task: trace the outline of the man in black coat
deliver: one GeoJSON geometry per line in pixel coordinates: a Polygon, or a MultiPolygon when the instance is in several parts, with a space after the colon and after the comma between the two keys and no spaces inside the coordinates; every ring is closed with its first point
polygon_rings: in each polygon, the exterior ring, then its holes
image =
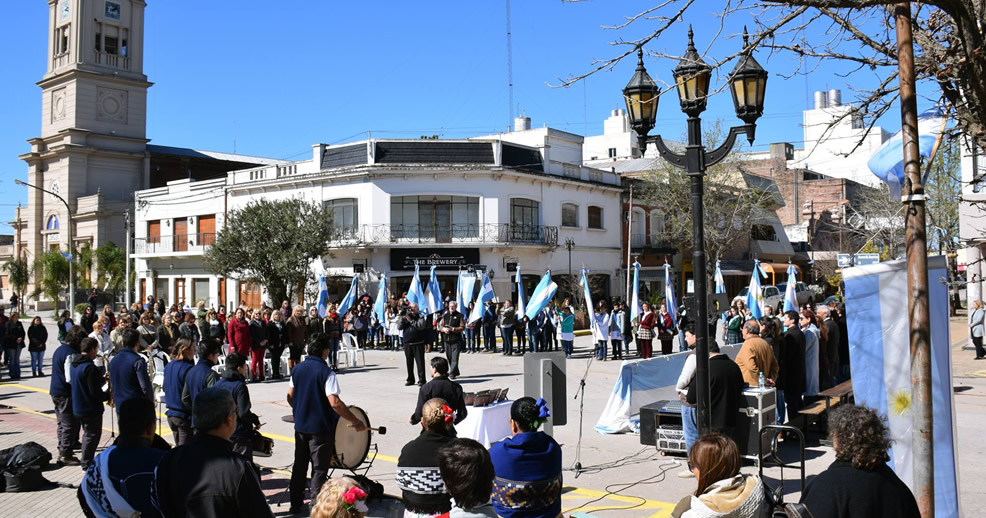
{"type": "Polygon", "coordinates": [[[448,304],[448,309],[441,319],[441,332],[445,346],[445,352],[449,365],[449,374],[451,379],[454,379],[460,375],[458,365],[463,343],[462,334],[465,328],[465,324],[463,316],[457,309],[457,303],[451,300],[448,304]]]}
{"type": "Polygon", "coordinates": [[[449,365],[446,359],[437,356],[432,358],[430,363],[432,378],[429,382],[420,388],[416,408],[410,419],[412,425],[418,424],[421,420],[423,407],[426,402],[434,398],[439,398],[445,401],[455,412],[454,425],[465,419],[468,411],[465,404],[461,385],[449,380],[449,365]]]}
{"type": "Polygon", "coordinates": [[[802,394],[806,391],[805,338],[799,327],[799,314],[794,310],[783,313],[783,323],[785,331],[781,339],[780,356],[779,361],[780,371],[776,385],[777,389],[783,392],[779,396],[778,413],[779,422],[783,417],[783,409],[786,405],[788,421],[793,421],[802,407],[802,394]]]}
{"type": "Polygon", "coordinates": [[[237,425],[236,409],[233,397],[228,391],[214,387],[199,392],[194,401],[193,414],[197,432],[188,443],[169,452],[161,459],[154,476],[153,504],[165,518],[193,516],[198,518],[245,517],[260,517],[269,518],[273,516],[260,485],[259,478],[247,459],[232,451],[232,444],[229,440],[237,425]]]}
{"type": "Polygon", "coordinates": [[[418,376],[417,385],[425,385],[424,362],[424,348],[429,336],[430,328],[427,317],[419,312],[418,304],[412,303],[402,317],[399,326],[402,333],[407,372],[406,386],[410,386],[415,384],[414,368],[416,363],[418,376]]]}

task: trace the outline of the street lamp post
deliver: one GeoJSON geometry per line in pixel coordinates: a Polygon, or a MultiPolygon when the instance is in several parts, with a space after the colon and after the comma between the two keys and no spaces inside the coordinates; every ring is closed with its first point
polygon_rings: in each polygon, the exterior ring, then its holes
{"type": "Polygon", "coordinates": [[[673,72],[681,109],[687,116],[687,144],[684,154],[675,153],[668,148],[659,135],[647,136],[648,132],[654,127],[660,91],[643,66],[643,50],[638,48],[638,63],[635,73],[623,91],[631,124],[638,136],[638,144],[642,154],[648,143],[654,143],[661,157],[674,166],[685,170],[689,176],[693,221],[693,271],[697,306],[696,351],[697,424],[701,434],[711,431],[710,398],[709,380],[707,282],[704,234],[704,176],[706,168],[723,160],[733,148],[737,136],[744,133],[751,145],[755,135],[756,121],[762,114],[767,73],[753,57],[745,27],[743,37],[745,53],[731,74],[729,84],[737,116],[746,124],[731,128],[724,142],[715,149],[707,151],[703,145],[700,113],[706,109],[711,72],[709,65],[702,60],[693,43],[693,31],[689,26],[687,51],[673,72]]]}
{"type": "Polygon", "coordinates": [[[571,302],[574,297],[574,279],[572,273],[572,251],[575,245],[575,242],[573,238],[567,238],[565,242],[565,246],[568,251],[569,289],[569,301],[571,302]]]}
{"type": "MultiPolygon", "coordinates": [[[[15,184],[36,189],[45,193],[49,194],[63,203],[67,212],[67,236],[70,256],[69,263],[69,292],[68,301],[70,314],[74,312],[75,302],[74,256],[72,216],[70,207],[66,200],[58,194],[32,184],[27,183],[15,178],[15,184]]],[[[57,310],[57,298],[55,304],[57,310]]]]}

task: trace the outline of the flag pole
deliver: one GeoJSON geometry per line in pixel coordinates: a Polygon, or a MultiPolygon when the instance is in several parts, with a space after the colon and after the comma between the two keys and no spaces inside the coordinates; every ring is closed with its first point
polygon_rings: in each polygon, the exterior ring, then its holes
{"type": "Polygon", "coordinates": [[[918,140],[918,122],[910,2],[900,2],[894,9],[898,53],[902,127],[902,137],[906,194],[903,199],[906,207],[905,239],[906,251],[912,398],[912,420],[913,490],[922,518],[934,518],[934,463],[930,341],[929,286],[927,265],[926,218],[924,189],[922,181],[918,140]]]}
{"type": "Polygon", "coordinates": [[[627,250],[626,263],[627,267],[626,272],[626,296],[624,300],[629,302],[631,294],[630,292],[631,286],[630,271],[631,265],[630,261],[632,244],[632,233],[633,205],[633,185],[631,182],[629,189],[629,200],[627,238],[627,250]]]}

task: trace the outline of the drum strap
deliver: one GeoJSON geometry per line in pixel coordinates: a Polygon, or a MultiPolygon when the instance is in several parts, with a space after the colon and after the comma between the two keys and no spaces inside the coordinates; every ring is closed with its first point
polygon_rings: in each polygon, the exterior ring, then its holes
{"type": "Polygon", "coordinates": [[[447,493],[442,479],[438,467],[400,467],[399,465],[396,476],[396,481],[400,489],[418,494],[438,494],[447,493]]]}

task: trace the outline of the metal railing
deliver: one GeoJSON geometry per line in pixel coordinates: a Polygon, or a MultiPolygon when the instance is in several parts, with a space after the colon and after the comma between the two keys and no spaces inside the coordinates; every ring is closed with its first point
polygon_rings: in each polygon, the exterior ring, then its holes
{"type": "Polygon", "coordinates": [[[336,228],[329,246],[341,248],[374,245],[394,245],[460,243],[465,244],[501,244],[557,246],[558,240],[558,228],[553,226],[513,224],[423,225],[396,225],[376,224],[374,225],[360,225],[336,228]]]}
{"type": "Polygon", "coordinates": [[[631,249],[641,249],[645,248],[664,249],[676,248],[669,240],[668,236],[663,234],[659,235],[639,234],[630,234],[630,245],[631,249]]]}
{"type": "Polygon", "coordinates": [[[134,254],[160,254],[182,252],[204,252],[205,248],[214,243],[216,235],[215,233],[193,233],[189,234],[179,234],[168,236],[159,236],[144,238],[135,238],[134,254]]]}

